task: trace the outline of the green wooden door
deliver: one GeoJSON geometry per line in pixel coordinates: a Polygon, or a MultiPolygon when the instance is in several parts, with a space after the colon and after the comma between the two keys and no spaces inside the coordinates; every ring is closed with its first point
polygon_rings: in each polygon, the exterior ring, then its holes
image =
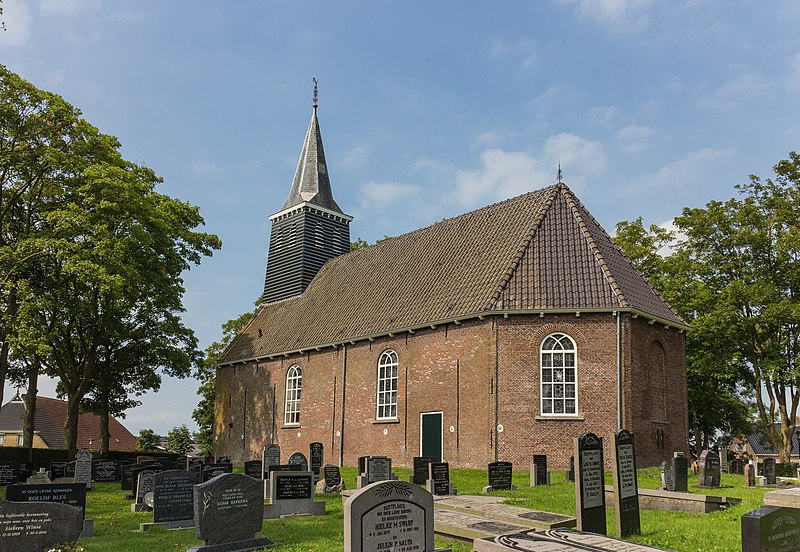
{"type": "Polygon", "coordinates": [[[433,413],[421,413],[421,456],[434,458],[437,463],[442,461],[442,412],[435,412],[433,413]]]}

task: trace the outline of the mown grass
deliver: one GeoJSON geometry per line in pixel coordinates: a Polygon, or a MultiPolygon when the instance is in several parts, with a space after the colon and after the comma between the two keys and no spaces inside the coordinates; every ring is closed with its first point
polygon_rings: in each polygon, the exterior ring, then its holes
{"type": "MultiPolygon", "coordinates": [[[[689,478],[690,492],[728,496],[742,499],[742,503],[727,510],[705,514],[641,510],[642,533],[629,539],[638,542],[681,552],[728,552],[741,549],[740,518],[744,513],[763,505],[763,493],[769,489],[743,487],[743,476],[722,474],[723,489],[701,489],[694,487],[698,481],[696,476],[689,478]]],[[[89,552],[95,551],[142,552],[171,551],[180,552],[203,542],[195,538],[194,530],[167,531],[157,527],[145,533],[138,533],[139,523],[152,521],[152,513],[131,513],[126,491],[121,491],[118,484],[95,483],[87,496],[87,517],[94,520],[94,537],[77,542],[89,552]]],[[[260,535],[285,544],[279,549],[288,552],[337,552],[343,550],[343,508],[340,496],[316,496],[326,502],[327,515],[323,517],[303,517],[264,521],[260,535]]],[[[519,488],[514,491],[500,491],[492,494],[507,497],[511,504],[569,515],[575,515],[574,483],[564,481],[564,473],[555,471],[551,475],[551,486],[529,488],[529,472],[514,472],[513,482],[519,488]]],[[[451,480],[460,494],[480,494],[488,479],[484,470],[451,469],[451,480]]],[[[659,488],[660,472],[658,468],[639,469],[638,480],[641,488],[659,488]]],[[[451,546],[454,552],[470,552],[471,544],[437,539],[437,546],[451,546]]],[[[349,489],[355,487],[356,472],[355,468],[342,468],[342,474],[349,489]]],[[[615,535],[614,510],[610,507],[607,511],[607,530],[609,535],[615,535]]],[[[394,472],[403,480],[408,480],[410,470],[396,467],[394,472]]],[[[606,482],[611,485],[611,475],[606,473],[606,482]]]]}

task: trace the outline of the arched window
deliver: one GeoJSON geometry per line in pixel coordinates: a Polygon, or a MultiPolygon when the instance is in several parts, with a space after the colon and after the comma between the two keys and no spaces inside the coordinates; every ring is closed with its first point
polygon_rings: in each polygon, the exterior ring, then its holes
{"type": "Polygon", "coordinates": [[[301,392],[302,382],[302,372],[299,366],[294,365],[289,368],[286,378],[285,411],[285,417],[284,421],[286,425],[300,425],[300,419],[301,392]]]}
{"type": "Polygon", "coordinates": [[[541,375],[540,381],[541,389],[541,414],[545,416],[552,415],[577,415],[577,397],[576,348],[572,339],[565,334],[555,333],[548,336],[543,340],[540,351],[541,361],[540,365],[541,375]]]}
{"type": "Polygon", "coordinates": [[[387,350],[382,353],[379,359],[378,365],[377,382],[377,419],[393,419],[397,418],[397,400],[398,378],[398,358],[396,352],[392,350],[387,350]]]}

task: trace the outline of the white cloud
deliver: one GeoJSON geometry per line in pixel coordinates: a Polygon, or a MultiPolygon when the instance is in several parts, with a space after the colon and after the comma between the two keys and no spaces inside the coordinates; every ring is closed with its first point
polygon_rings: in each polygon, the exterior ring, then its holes
{"type": "Polygon", "coordinates": [[[42,0],[40,3],[42,13],[61,16],[84,17],[87,12],[94,11],[102,6],[101,0],[42,0]]]}
{"type": "Polygon", "coordinates": [[[639,153],[649,148],[657,133],[650,127],[633,124],[629,124],[616,132],[616,138],[620,144],[620,149],[627,153],[639,153]]]}
{"type": "Polygon", "coordinates": [[[490,45],[490,53],[493,57],[500,58],[510,58],[516,60],[519,64],[520,69],[525,70],[529,70],[535,67],[538,62],[538,45],[536,41],[526,36],[511,40],[496,38],[492,39],[490,45]]]}
{"type": "Polygon", "coordinates": [[[644,30],[650,24],[650,17],[647,11],[653,0],[558,0],[562,5],[571,6],[580,18],[589,20],[613,32],[629,34],[635,34],[644,30]]]}
{"type": "Polygon", "coordinates": [[[196,161],[190,164],[191,171],[195,174],[199,176],[208,176],[217,173],[221,170],[219,166],[207,161],[199,160],[201,161],[196,161]]]}
{"type": "Polygon", "coordinates": [[[513,139],[517,134],[516,132],[505,130],[501,131],[495,130],[490,130],[478,134],[473,140],[471,146],[471,150],[490,148],[495,148],[500,146],[509,139],[513,139]]]}
{"type": "Polygon", "coordinates": [[[585,118],[589,124],[596,126],[608,127],[619,117],[619,109],[615,106],[596,106],[586,111],[584,115],[585,118]]]}
{"type": "Polygon", "coordinates": [[[788,83],[791,88],[795,89],[800,87],[800,53],[797,53],[789,59],[788,64],[788,83]]]}
{"type": "Polygon", "coordinates": [[[744,103],[762,94],[768,89],[763,77],[743,68],[739,74],[714,87],[706,86],[699,91],[694,100],[695,105],[702,109],[712,109],[720,111],[735,109],[744,103]]]}
{"type": "Polygon", "coordinates": [[[383,208],[391,203],[402,200],[407,201],[419,195],[422,190],[420,186],[413,184],[407,184],[395,182],[379,182],[371,181],[361,186],[361,194],[362,202],[365,207],[383,208]]]}
{"type": "Polygon", "coordinates": [[[606,156],[600,143],[589,141],[570,133],[562,133],[548,139],[540,156],[533,156],[525,152],[490,149],[483,151],[480,156],[482,166],[474,170],[461,170],[457,172],[453,200],[464,206],[473,206],[489,201],[496,201],[512,197],[554,183],[559,160],[562,167],[571,170],[570,185],[582,186],[585,176],[603,171],[606,166],[606,156]]]}
{"type": "Polygon", "coordinates": [[[371,145],[365,144],[358,144],[351,148],[345,154],[342,159],[343,166],[350,168],[358,167],[364,163],[372,149],[371,145]]]}
{"type": "Polygon", "coordinates": [[[30,34],[31,16],[27,6],[21,1],[3,3],[3,11],[2,20],[5,24],[5,30],[0,30],[0,44],[4,44],[12,46],[22,46],[27,44],[30,34]]]}
{"type": "Polygon", "coordinates": [[[688,154],[683,158],[666,165],[654,173],[649,174],[635,180],[626,187],[626,191],[646,193],[658,189],[668,188],[673,189],[680,187],[685,188],[689,186],[702,184],[712,178],[717,165],[721,162],[732,158],[735,152],[731,149],[704,148],[688,154]]]}

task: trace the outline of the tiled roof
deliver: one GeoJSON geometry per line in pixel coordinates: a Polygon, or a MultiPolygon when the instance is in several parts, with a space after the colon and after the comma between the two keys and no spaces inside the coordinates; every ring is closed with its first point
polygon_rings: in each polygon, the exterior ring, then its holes
{"type": "MultiPolygon", "coordinates": [[[[777,454],[763,432],[759,431],[756,431],[747,435],[747,441],[756,455],[772,455],[777,454]]],[[[795,455],[800,454],[800,443],[797,438],[797,432],[792,437],[792,446],[791,455],[795,455]]],[[[775,424],[777,430],[780,430],[780,424],[775,424]]]]}
{"type": "MultiPolygon", "coordinates": [[[[36,409],[35,429],[49,448],[65,448],[64,431],[64,423],[67,411],[67,402],[42,396],[37,396],[36,409]]],[[[87,413],[79,413],[77,448],[84,448],[97,449],[100,445],[100,419],[98,415],[87,413]]],[[[110,416],[109,423],[110,441],[109,446],[112,451],[130,451],[135,449],[137,439],[115,418],[110,416]]],[[[23,427],[24,406],[22,402],[8,402],[0,410],[0,430],[15,431],[21,431],[23,427]]]]}
{"type": "Polygon", "coordinates": [[[327,263],[303,294],[264,306],[230,345],[218,363],[223,364],[356,339],[402,329],[494,311],[633,308],[678,326],[686,325],[644,280],[565,185],[559,184],[470,212],[335,258],[327,263]]]}

